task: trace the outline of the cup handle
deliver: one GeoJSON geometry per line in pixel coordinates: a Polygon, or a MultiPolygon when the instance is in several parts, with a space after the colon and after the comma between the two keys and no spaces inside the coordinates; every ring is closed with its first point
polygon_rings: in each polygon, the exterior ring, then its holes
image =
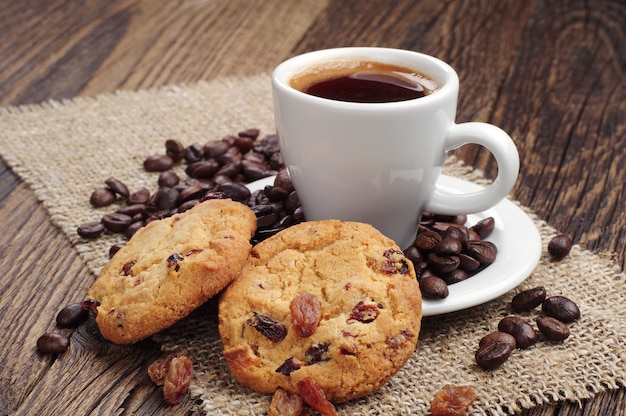
{"type": "Polygon", "coordinates": [[[501,129],[491,124],[479,122],[468,122],[460,124],[454,124],[450,129],[446,138],[446,152],[470,143],[478,144],[488,149],[495,157],[498,167],[498,174],[493,183],[479,191],[460,194],[452,193],[440,188],[436,183],[432,195],[423,210],[430,212],[447,215],[469,214],[484,211],[494,206],[506,197],[515,184],[519,171],[519,155],[516,147],[510,136],[501,129]]]}

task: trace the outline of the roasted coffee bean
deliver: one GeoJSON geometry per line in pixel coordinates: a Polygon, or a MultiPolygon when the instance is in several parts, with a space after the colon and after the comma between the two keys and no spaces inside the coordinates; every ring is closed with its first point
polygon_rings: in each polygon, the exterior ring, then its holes
{"type": "Polygon", "coordinates": [[[416,247],[412,245],[404,251],[405,256],[416,266],[419,263],[423,261],[423,258],[417,247],[416,247]]]}
{"type": "Polygon", "coordinates": [[[449,285],[457,283],[467,279],[469,277],[467,272],[459,268],[460,269],[455,269],[454,271],[441,275],[441,278],[449,285]]]}
{"type": "Polygon", "coordinates": [[[133,217],[138,214],[141,214],[146,208],[146,204],[130,204],[132,205],[127,205],[119,208],[114,212],[121,214],[127,215],[133,217]]]}
{"type": "Polygon", "coordinates": [[[115,202],[116,198],[115,193],[111,189],[102,187],[103,188],[97,188],[91,195],[90,199],[90,203],[95,207],[102,207],[110,205],[115,202]]]}
{"type": "Polygon", "coordinates": [[[517,311],[528,311],[533,309],[539,306],[546,298],[546,290],[544,287],[540,286],[520,292],[513,297],[512,302],[512,307],[517,311]]]}
{"type": "Polygon", "coordinates": [[[178,207],[180,197],[180,193],[176,189],[172,188],[164,187],[160,187],[151,198],[151,204],[159,210],[171,210],[178,207]]]}
{"type": "Polygon", "coordinates": [[[220,167],[220,165],[217,161],[213,159],[207,160],[200,160],[190,164],[186,169],[186,174],[193,178],[209,178],[213,177],[220,167]]]}
{"type": "Polygon", "coordinates": [[[459,253],[458,257],[460,261],[459,266],[460,269],[465,271],[469,273],[476,271],[480,266],[480,262],[472,257],[467,255],[463,253],[459,253]]]}
{"type": "Polygon", "coordinates": [[[222,140],[211,141],[206,143],[203,147],[203,151],[206,158],[212,159],[216,159],[230,149],[231,145],[229,142],[222,140]]]}
{"type": "Polygon", "coordinates": [[[291,179],[286,169],[282,169],[282,170],[278,172],[274,181],[274,186],[279,187],[286,190],[289,193],[295,190],[291,179]]]}
{"type": "Polygon", "coordinates": [[[102,222],[106,228],[108,230],[112,232],[123,232],[132,222],[132,217],[123,214],[113,213],[111,214],[107,214],[102,217],[102,222]]]}
{"type": "Polygon", "coordinates": [[[570,252],[572,247],[572,242],[571,238],[567,235],[563,234],[559,234],[550,241],[548,245],[548,251],[552,258],[558,260],[562,259],[567,256],[570,252]]]}
{"type": "Polygon", "coordinates": [[[108,178],[105,182],[113,192],[119,195],[124,198],[129,198],[127,197],[131,194],[130,193],[127,187],[124,183],[117,179],[110,177],[112,178],[108,178]]]}
{"type": "Polygon", "coordinates": [[[184,158],[184,146],[179,140],[170,139],[165,142],[166,154],[167,156],[171,157],[174,162],[178,162],[184,158]]]}
{"type": "Polygon", "coordinates": [[[82,303],[74,303],[66,306],[57,314],[56,318],[56,322],[59,327],[66,328],[73,328],[77,326],[82,322],[89,316],[89,312],[82,307],[82,303]]]}
{"type": "Polygon", "coordinates": [[[159,187],[174,187],[179,184],[180,180],[180,177],[173,171],[170,170],[163,172],[159,175],[158,182],[159,187]]]}
{"type": "Polygon", "coordinates": [[[479,343],[479,347],[475,354],[475,361],[481,368],[490,370],[498,367],[508,360],[513,351],[516,347],[516,342],[514,337],[509,334],[501,332],[496,332],[483,337],[479,343]]]}
{"type": "Polygon", "coordinates": [[[225,194],[229,198],[235,201],[244,202],[248,200],[251,194],[249,189],[244,185],[239,183],[233,182],[228,182],[220,185],[219,190],[225,194]]]}
{"type": "Polygon", "coordinates": [[[449,291],[448,286],[445,281],[438,277],[434,276],[429,276],[425,277],[422,277],[419,281],[420,288],[423,296],[429,299],[441,299],[445,298],[449,295],[449,291]]]}
{"type": "Polygon", "coordinates": [[[219,168],[215,175],[219,175],[228,177],[233,179],[243,171],[243,160],[236,160],[219,168]]]}
{"type": "Polygon", "coordinates": [[[562,341],[569,337],[570,333],[569,327],[563,322],[555,318],[547,316],[549,317],[540,317],[536,318],[537,327],[540,331],[548,340],[555,341],[562,341]]]}
{"type": "Polygon", "coordinates": [[[257,228],[262,229],[273,227],[275,223],[279,220],[279,216],[276,212],[272,212],[268,214],[258,217],[257,218],[257,228]]]}
{"type": "Polygon", "coordinates": [[[538,338],[537,333],[530,324],[520,317],[514,316],[507,316],[500,321],[498,325],[498,331],[509,333],[515,338],[518,348],[524,349],[528,348],[536,343],[538,338]]]}
{"type": "Polygon", "coordinates": [[[440,234],[434,231],[428,230],[418,234],[414,242],[414,244],[421,252],[425,253],[429,253],[433,251],[436,246],[441,240],[442,238],[440,234]]]}
{"type": "Polygon", "coordinates": [[[269,171],[266,166],[261,165],[254,163],[248,163],[244,160],[242,169],[244,176],[248,181],[254,181],[271,175],[273,172],[269,171]]]}
{"type": "Polygon", "coordinates": [[[478,234],[481,239],[485,239],[492,233],[495,227],[495,221],[493,217],[488,217],[479,221],[474,225],[470,228],[478,234]]]}
{"type": "Polygon", "coordinates": [[[199,161],[203,158],[204,154],[203,147],[196,143],[195,143],[185,148],[184,153],[184,158],[188,164],[192,164],[199,161]]]}
{"type": "Polygon", "coordinates": [[[427,257],[430,268],[432,268],[435,273],[449,273],[457,269],[460,263],[460,259],[456,256],[443,256],[436,253],[431,253],[427,257]]]}
{"type": "Polygon", "coordinates": [[[181,213],[186,211],[192,208],[199,203],[199,199],[191,199],[187,201],[186,201],[179,206],[178,208],[178,212],[181,213]]]}
{"type": "Polygon", "coordinates": [[[238,133],[238,137],[246,137],[255,140],[257,139],[261,131],[257,128],[250,128],[245,130],[238,133]]]}
{"type": "Polygon", "coordinates": [[[181,201],[187,201],[191,199],[197,199],[206,193],[206,189],[199,185],[192,185],[184,187],[180,190],[179,195],[181,201]]]}
{"type": "Polygon", "coordinates": [[[93,239],[97,238],[104,232],[105,228],[104,224],[101,222],[93,222],[87,223],[82,225],[77,228],[77,234],[83,238],[89,239],[93,239]]]}
{"type": "Polygon", "coordinates": [[[60,333],[53,332],[44,334],[38,338],[37,343],[37,348],[40,352],[48,354],[56,354],[63,353],[68,350],[69,344],[69,339],[64,335],[60,333]]]}
{"type": "Polygon", "coordinates": [[[121,248],[125,246],[125,244],[123,243],[119,243],[112,245],[109,249],[109,254],[108,252],[109,258],[112,258],[121,248]]]}
{"type": "Polygon", "coordinates": [[[253,149],[254,145],[254,141],[255,139],[250,137],[244,136],[240,136],[235,140],[234,145],[236,147],[242,152],[240,153],[245,153],[253,149]]]}
{"type": "Polygon", "coordinates": [[[150,198],[150,194],[149,190],[145,188],[142,188],[137,191],[131,194],[128,199],[127,203],[130,205],[137,204],[145,204],[149,202],[150,198]]]}
{"type": "Polygon", "coordinates": [[[124,231],[123,232],[124,235],[129,239],[140,229],[145,225],[144,221],[135,221],[128,225],[124,231]]]}
{"type": "Polygon", "coordinates": [[[289,192],[285,189],[280,187],[274,186],[267,186],[264,191],[265,195],[267,196],[270,201],[281,201],[287,198],[289,194],[289,192]]]}
{"type": "Polygon", "coordinates": [[[492,242],[488,241],[469,241],[466,250],[466,254],[478,260],[482,265],[486,265],[491,264],[496,260],[497,250],[496,246],[492,242]]]}
{"type": "Polygon", "coordinates": [[[507,343],[511,345],[512,349],[515,349],[517,345],[515,338],[511,334],[504,332],[498,331],[490,333],[482,338],[479,342],[479,349],[495,342],[502,342],[507,343]]]}
{"type": "Polygon", "coordinates": [[[542,309],[545,314],[549,316],[557,319],[565,323],[570,323],[580,318],[580,310],[574,302],[568,298],[563,296],[551,296],[544,300],[542,304],[542,309]]]}
{"type": "Polygon", "coordinates": [[[446,237],[440,240],[434,248],[434,252],[439,255],[446,256],[455,255],[460,254],[463,248],[461,241],[458,238],[446,237]]]}
{"type": "Polygon", "coordinates": [[[234,146],[230,148],[227,151],[216,159],[218,161],[220,165],[227,165],[242,160],[243,156],[239,150],[235,147],[234,146]]]}
{"type": "Polygon", "coordinates": [[[166,155],[153,155],[144,160],[143,165],[145,170],[149,172],[160,172],[170,170],[174,165],[174,160],[170,156],[166,155]]]}

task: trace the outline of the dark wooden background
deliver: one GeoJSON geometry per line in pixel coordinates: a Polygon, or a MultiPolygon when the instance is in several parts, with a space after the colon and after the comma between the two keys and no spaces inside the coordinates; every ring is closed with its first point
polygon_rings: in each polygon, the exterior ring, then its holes
{"type": "MultiPolygon", "coordinates": [[[[511,133],[522,156],[520,177],[512,195],[560,231],[569,233],[577,243],[617,262],[624,269],[626,241],[626,3],[620,0],[504,0],[500,1],[430,0],[419,1],[359,0],[248,0],[0,0],[0,106],[25,105],[110,92],[118,89],[131,90],[212,79],[221,76],[244,76],[267,72],[287,57],[309,50],[341,46],[384,46],[422,51],[448,61],[459,73],[462,88],[457,121],[489,121],[511,133]]],[[[163,405],[160,394],[145,378],[145,367],[158,353],[158,345],[148,341],[133,347],[118,347],[93,340],[88,326],[72,334],[73,352],[56,358],[37,354],[34,347],[37,337],[54,327],[54,316],[61,307],[82,297],[93,278],[27,186],[0,159],[0,414],[163,414],[184,415],[194,411],[191,399],[172,409],[163,405]]],[[[525,415],[626,415],[625,389],[598,394],[593,400],[544,406],[526,411],[525,415]]],[[[492,178],[496,168],[489,154],[475,147],[466,146],[456,154],[492,178]]]]}

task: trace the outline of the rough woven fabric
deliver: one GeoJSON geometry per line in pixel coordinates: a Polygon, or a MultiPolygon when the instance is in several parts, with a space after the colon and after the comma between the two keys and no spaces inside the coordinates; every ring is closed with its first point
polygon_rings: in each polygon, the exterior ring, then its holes
{"type": "MultiPolygon", "coordinates": [[[[555,263],[544,253],[538,266],[520,287],[484,305],[460,312],[424,319],[420,340],[413,357],[391,381],[370,396],[339,406],[340,414],[425,414],[437,390],[447,383],[472,386],[477,392],[477,399],[471,408],[472,413],[491,415],[513,413],[538,404],[560,400],[579,401],[603,390],[625,386],[626,311],[623,307],[624,275],[610,260],[575,246],[567,259],[555,263]],[[570,326],[572,334],[564,343],[541,342],[527,350],[515,350],[509,361],[495,371],[484,371],[475,366],[474,355],[479,339],[496,328],[499,319],[511,313],[510,300],[519,290],[544,285],[550,295],[565,295],[576,301],[582,312],[582,318],[570,326]]],[[[97,220],[114,208],[93,209],[88,202],[91,192],[109,177],[116,177],[126,183],[132,191],[144,187],[155,190],[157,174],[144,172],[142,162],[149,154],[163,154],[165,139],[176,138],[187,144],[205,142],[252,127],[261,128],[262,135],[274,133],[269,75],[239,79],[220,79],[209,82],[134,92],[121,92],[63,102],[49,102],[42,105],[0,109],[0,154],[18,175],[28,183],[48,210],[55,225],[62,229],[95,275],[108,259],[108,249],[118,239],[110,236],[94,241],[84,241],[75,234],[79,224],[97,220]]],[[[202,399],[201,409],[211,414],[255,415],[266,413],[270,398],[238,385],[230,375],[222,357],[214,302],[210,302],[173,327],[154,337],[168,350],[177,346],[186,346],[195,357],[195,373],[191,394],[202,399]]],[[[446,173],[476,182],[484,182],[480,174],[452,160],[447,163],[446,173]]],[[[545,253],[547,244],[556,231],[523,207],[540,230],[545,253]]],[[[531,321],[540,312],[522,314],[531,321]]]]}

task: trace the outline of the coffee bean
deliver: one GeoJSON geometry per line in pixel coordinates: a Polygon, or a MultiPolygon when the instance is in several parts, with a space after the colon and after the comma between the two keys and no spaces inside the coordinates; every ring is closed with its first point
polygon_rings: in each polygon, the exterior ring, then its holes
{"type": "Polygon", "coordinates": [[[421,251],[426,253],[430,253],[442,239],[441,235],[434,231],[428,230],[418,234],[413,244],[421,251]]]}
{"type": "Polygon", "coordinates": [[[196,143],[184,148],[184,158],[188,164],[192,164],[202,160],[204,155],[203,147],[196,143]]]}
{"type": "Polygon", "coordinates": [[[536,321],[538,328],[543,335],[549,340],[554,341],[562,341],[569,337],[570,333],[569,327],[563,322],[559,320],[552,317],[537,317],[536,321]]]}
{"type": "Polygon", "coordinates": [[[123,243],[118,243],[116,244],[115,244],[110,247],[108,255],[109,255],[109,258],[112,258],[121,248],[125,246],[125,244],[123,243]]]}
{"type": "Polygon", "coordinates": [[[175,188],[161,187],[154,194],[151,199],[150,203],[154,206],[159,210],[168,211],[178,207],[180,197],[180,193],[175,188]]]}
{"type": "Polygon", "coordinates": [[[141,214],[146,208],[146,204],[131,204],[119,208],[115,211],[116,213],[121,214],[127,215],[133,217],[138,214],[141,214]]]}
{"type": "Polygon", "coordinates": [[[248,200],[251,194],[249,189],[244,185],[239,183],[233,182],[228,182],[220,185],[219,190],[224,193],[227,197],[232,199],[235,201],[244,202],[248,200]]]}
{"type": "Polygon", "coordinates": [[[291,179],[286,169],[283,169],[279,172],[278,172],[274,181],[274,186],[284,189],[288,192],[294,191],[294,187],[291,179]]]}
{"type": "Polygon", "coordinates": [[[102,187],[97,189],[92,192],[90,199],[90,203],[95,207],[102,207],[110,205],[115,202],[116,198],[115,193],[111,189],[102,187]]]}
{"type": "Polygon", "coordinates": [[[137,204],[145,204],[149,202],[150,198],[150,194],[149,190],[145,188],[142,188],[137,191],[131,194],[128,199],[127,203],[130,205],[137,204]]]}
{"type": "Polygon", "coordinates": [[[420,289],[422,294],[425,298],[434,299],[442,299],[446,298],[449,294],[448,286],[445,281],[438,277],[434,276],[429,276],[423,277],[419,280],[420,289]]]}
{"type": "Polygon", "coordinates": [[[437,273],[449,273],[457,269],[460,263],[460,259],[456,256],[443,256],[436,253],[429,253],[428,256],[428,261],[431,268],[437,273]]]}
{"type": "Polygon", "coordinates": [[[165,142],[166,154],[168,156],[175,162],[178,162],[183,159],[184,155],[184,145],[178,140],[170,139],[165,142]]]}
{"type": "Polygon", "coordinates": [[[512,316],[507,316],[500,321],[498,325],[498,331],[509,333],[515,338],[518,348],[525,349],[533,345],[537,342],[538,338],[537,334],[530,324],[520,317],[512,316]]]}
{"type": "Polygon", "coordinates": [[[459,268],[452,271],[448,273],[441,275],[441,278],[449,285],[451,285],[462,281],[467,279],[469,277],[467,272],[459,268]]]}
{"type": "Polygon", "coordinates": [[[145,225],[144,221],[134,221],[126,227],[126,228],[123,232],[124,235],[129,239],[140,229],[145,225]]]}
{"type": "Polygon", "coordinates": [[[412,245],[404,251],[404,255],[414,264],[414,266],[421,262],[422,262],[423,258],[420,252],[416,247],[412,245]]]}
{"type": "Polygon", "coordinates": [[[107,214],[102,217],[102,222],[107,230],[114,232],[123,232],[132,222],[132,217],[123,214],[114,213],[110,214],[107,214]]]}
{"type": "Polygon", "coordinates": [[[169,170],[160,173],[157,184],[158,183],[159,187],[173,187],[179,184],[180,180],[179,176],[173,171],[169,170]]]}
{"type": "Polygon", "coordinates": [[[493,217],[488,217],[484,219],[479,221],[475,225],[470,228],[477,233],[481,239],[487,238],[493,231],[495,227],[495,221],[493,217]]]}
{"type": "Polygon", "coordinates": [[[230,149],[231,144],[226,141],[222,140],[217,140],[215,141],[211,141],[207,143],[203,146],[204,155],[208,158],[216,159],[230,149]]]}
{"type": "Polygon", "coordinates": [[[100,236],[104,232],[105,228],[104,224],[100,222],[93,222],[87,223],[82,225],[77,228],[77,234],[83,238],[90,239],[94,239],[100,236]]]}
{"type": "Polygon", "coordinates": [[[82,303],[74,303],[66,306],[57,314],[56,318],[56,322],[59,327],[66,328],[73,328],[79,325],[82,321],[86,320],[89,314],[87,310],[83,309],[82,303]]]}
{"type": "Polygon", "coordinates": [[[557,319],[565,323],[570,323],[580,318],[580,310],[574,302],[568,298],[563,296],[551,296],[544,300],[542,307],[544,313],[549,316],[557,319]]]}
{"type": "Polygon", "coordinates": [[[548,245],[548,251],[552,258],[558,260],[562,259],[568,255],[572,247],[572,241],[570,237],[564,234],[559,234],[550,241],[548,245]]]}
{"type": "Polygon", "coordinates": [[[488,241],[471,241],[467,243],[466,254],[474,258],[479,261],[481,265],[485,265],[492,264],[496,260],[497,250],[496,246],[492,242],[488,241]]]}
{"type": "Polygon", "coordinates": [[[492,370],[498,367],[508,360],[513,351],[516,347],[516,341],[514,337],[509,334],[501,332],[495,332],[484,337],[479,343],[479,347],[475,354],[475,360],[478,366],[484,369],[492,370]]]}
{"type": "Polygon", "coordinates": [[[472,257],[467,255],[468,254],[461,253],[456,257],[458,257],[460,261],[459,268],[469,273],[476,271],[480,266],[480,262],[472,257]]]}
{"type": "Polygon", "coordinates": [[[186,168],[186,172],[190,177],[195,178],[209,178],[213,177],[220,167],[220,165],[217,161],[213,159],[207,160],[200,160],[192,163],[186,168]]]}
{"type": "Polygon", "coordinates": [[[247,137],[252,139],[255,140],[257,139],[260,133],[259,129],[257,128],[250,128],[245,130],[238,133],[239,138],[240,137],[247,137]]]}
{"type": "Polygon", "coordinates": [[[544,287],[540,286],[520,292],[513,297],[512,302],[512,307],[517,311],[528,311],[533,309],[539,306],[546,298],[546,290],[544,287]]]}
{"type": "Polygon", "coordinates": [[[48,354],[56,354],[63,353],[68,350],[69,344],[69,339],[65,335],[58,333],[45,333],[37,339],[37,348],[40,352],[48,354]]]}
{"type": "Polygon", "coordinates": [[[510,344],[514,350],[517,346],[515,338],[510,334],[505,332],[497,331],[494,332],[490,333],[482,338],[479,342],[479,349],[495,342],[502,342],[510,344]]]}
{"type": "Polygon", "coordinates": [[[112,178],[108,178],[105,182],[113,192],[123,197],[123,198],[127,198],[131,194],[130,193],[127,187],[124,183],[117,179],[110,177],[112,178]]]}
{"type": "Polygon", "coordinates": [[[434,248],[434,252],[439,255],[445,256],[454,255],[460,254],[463,248],[461,241],[457,238],[449,237],[444,237],[434,248]]]}
{"type": "Polygon", "coordinates": [[[160,172],[170,170],[174,165],[174,160],[170,156],[166,155],[153,155],[144,160],[143,165],[145,170],[149,172],[160,172]]]}

